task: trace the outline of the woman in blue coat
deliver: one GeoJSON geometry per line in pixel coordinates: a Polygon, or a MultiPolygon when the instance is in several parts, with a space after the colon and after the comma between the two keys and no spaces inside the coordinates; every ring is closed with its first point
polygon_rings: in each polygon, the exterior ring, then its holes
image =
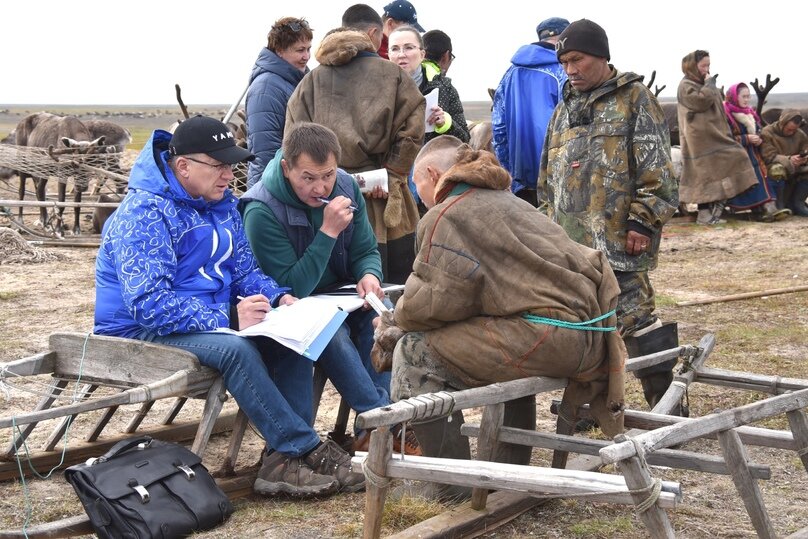
{"type": "Polygon", "coordinates": [[[292,93],[305,74],[309,71],[307,64],[310,58],[313,33],[305,19],[292,17],[284,17],[275,22],[268,35],[268,45],[259,54],[252,72],[246,101],[248,148],[256,157],[248,166],[248,188],[258,182],[266,166],[270,162],[281,145],[283,138],[287,103],[292,93]]]}

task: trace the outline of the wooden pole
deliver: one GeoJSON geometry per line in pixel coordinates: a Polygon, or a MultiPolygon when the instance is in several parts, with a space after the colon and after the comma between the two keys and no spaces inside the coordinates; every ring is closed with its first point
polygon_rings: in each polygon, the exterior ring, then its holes
{"type": "Polygon", "coordinates": [[[392,456],[393,443],[388,427],[382,426],[372,431],[367,458],[364,464],[377,479],[373,481],[366,480],[366,497],[363,531],[363,539],[378,539],[381,534],[381,526],[384,506],[389,480],[387,476],[387,466],[392,456]]]}
{"type": "Polygon", "coordinates": [[[759,297],[801,292],[808,291],[808,285],[776,289],[771,289],[762,291],[736,294],[715,298],[682,302],[675,303],[677,307],[709,304],[754,298],[759,297]]]}
{"type": "MultiPolygon", "coordinates": [[[[651,537],[675,539],[674,531],[665,511],[660,507],[662,498],[658,498],[648,507],[641,507],[648,503],[649,498],[652,494],[654,483],[642,455],[634,455],[617,463],[625,479],[626,485],[632,491],[631,495],[635,505],[641,506],[639,510],[639,516],[648,529],[651,537]]],[[[614,438],[616,442],[631,443],[625,435],[621,434],[614,438]]]]}
{"type": "MultiPolygon", "coordinates": [[[[498,441],[508,443],[588,455],[598,455],[598,451],[603,447],[610,445],[610,441],[532,431],[527,431],[510,427],[501,427],[498,441]]],[[[649,465],[662,466],[725,475],[729,475],[730,471],[722,457],[680,450],[661,449],[645,456],[649,465]]],[[[767,480],[771,478],[771,471],[768,466],[757,464],[749,464],[749,470],[754,478],[767,480]]],[[[477,437],[480,431],[480,426],[473,424],[465,423],[461,428],[461,432],[464,436],[477,437]]]]}
{"type": "Polygon", "coordinates": [[[41,201],[4,199],[0,201],[0,206],[25,207],[62,207],[71,208],[75,207],[94,208],[117,208],[121,203],[99,202],[85,202],[63,201],[51,200],[53,201],[41,201]]]}
{"type": "Polygon", "coordinates": [[[800,410],[795,410],[787,413],[787,415],[797,449],[798,454],[805,469],[808,471],[808,417],[804,411],[800,410]]]}
{"type": "Polygon", "coordinates": [[[704,364],[715,346],[715,336],[712,334],[706,334],[700,341],[698,346],[699,352],[692,361],[690,366],[690,370],[682,374],[676,374],[674,383],[672,383],[651,412],[668,414],[678,406],[681,402],[686,390],[695,378],[698,371],[704,364]]]}
{"type": "MultiPolygon", "coordinates": [[[[496,454],[499,443],[499,434],[503,424],[505,403],[497,403],[499,404],[490,405],[485,408],[483,413],[478,441],[477,454],[477,460],[484,461],[490,461],[496,454]]],[[[481,510],[485,508],[488,494],[488,489],[482,488],[474,488],[472,492],[471,507],[476,510],[481,510]]]]}
{"type": "Polygon", "coordinates": [[[407,399],[362,413],[356,419],[356,426],[361,429],[366,429],[384,425],[388,426],[414,419],[420,420],[443,416],[454,411],[500,403],[505,394],[509,400],[565,388],[568,380],[563,378],[531,377],[450,393],[446,392],[430,393],[407,399]]]}
{"type": "Polygon", "coordinates": [[[757,482],[752,476],[749,470],[746,452],[738,434],[731,429],[718,433],[719,442],[725,459],[729,468],[732,472],[733,481],[743,501],[748,514],[759,538],[766,539],[775,539],[777,535],[770,520],[757,482]]]}
{"type": "MultiPolygon", "coordinates": [[[[777,396],[692,420],[686,423],[673,425],[638,435],[634,437],[645,452],[650,452],[662,447],[667,447],[686,442],[699,437],[748,424],[756,421],[802,408],[808,407],[808,388],[795,392],[777,396]]],[[[636,449],[630,440],[608,446],[600,450],[600,455],[604,464],[615,463],[636,454],[636,449]]]]}

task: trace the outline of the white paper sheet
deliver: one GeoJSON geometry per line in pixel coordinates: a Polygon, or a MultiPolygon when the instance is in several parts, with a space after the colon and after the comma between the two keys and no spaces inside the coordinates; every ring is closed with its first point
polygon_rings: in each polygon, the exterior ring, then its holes
{"type": "Polygon", "coordinates": [[[433,124],[430,125],[427,121],[431,113],[433,108],[438,106],[439,88],[436,88],[424,96],[426,101],[425,120],[425,132],[427,133],[435,131],[435,125],[433,124]]]}

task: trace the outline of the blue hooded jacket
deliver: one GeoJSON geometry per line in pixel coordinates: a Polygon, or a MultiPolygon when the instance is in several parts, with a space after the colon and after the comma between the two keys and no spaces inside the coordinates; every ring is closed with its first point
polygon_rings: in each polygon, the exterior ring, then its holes
{"type": "Polygon", "coordinates": [[[512,66],[508,69],[500,82],[495,94],[492,115],[492,133],[495,152],[502,166],[509,171],[513,179],[511,190],[515,193],[525,188],[535,189],[540,171],[540,163],[546,130],[553,112],[562,95],[562,90],[567,77],[557,58],[554,49],[534,43],[519,48],[511,59],[512,66]]]}
{"type": "Polygon", "coordinates": [[[171,134],[157,129],[139,155],[130,174],[128,194],[104,226],[103,240],[96,260],[96,300],[94,333],[133,338],[145,330],[161,335],[207,331],[229,326],[229,310],[237,295],[246,296],[261,293],[273,303],[288,289],[280,288],[274,280],[261,272],[249,246],[237,208],[237,200],[228,189],[221,200],[213,202],[191,197],[182,186],[166,163],[171,134]]]}
{"type": "Polygon", "coordinates": [[[251,187],[260,180],[266,165],[270,162],[281,145],[283,138],[287,103],[294,90],[305,74],[269,49],[264,47],[260,52],[252,71],[246,101],[248,149],[257,156],[248,166],[248,187],[251,187]]]}

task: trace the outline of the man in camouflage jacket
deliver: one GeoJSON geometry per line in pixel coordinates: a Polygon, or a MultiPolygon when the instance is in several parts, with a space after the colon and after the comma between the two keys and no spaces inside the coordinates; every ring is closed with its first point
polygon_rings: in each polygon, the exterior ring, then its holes
{"type": "MultiPolygon", "coordinates": [[[[654,292],[647,273],[656,267],[662,228],[678,205],[678,191],[670,158],[670,143],[663,110],[637,74],[620,72],[609,64],[608,39],[604,30],[594,22],[583,19],[571,24],[561,35],[556,45],[557,56],[568,76],[560,102],[550,120],[543,149],[538,189],[541,206],[552,219],[561,225],[573,240],[605,253],[617,277],[621,290],[617,306],[618,325],[631,357],[677,346],[675,324],[662,325],[654,313],[654,292]]],[[[639,372],[647,400],[653,407],[672,381],[673,361],[639,372]]]]}

